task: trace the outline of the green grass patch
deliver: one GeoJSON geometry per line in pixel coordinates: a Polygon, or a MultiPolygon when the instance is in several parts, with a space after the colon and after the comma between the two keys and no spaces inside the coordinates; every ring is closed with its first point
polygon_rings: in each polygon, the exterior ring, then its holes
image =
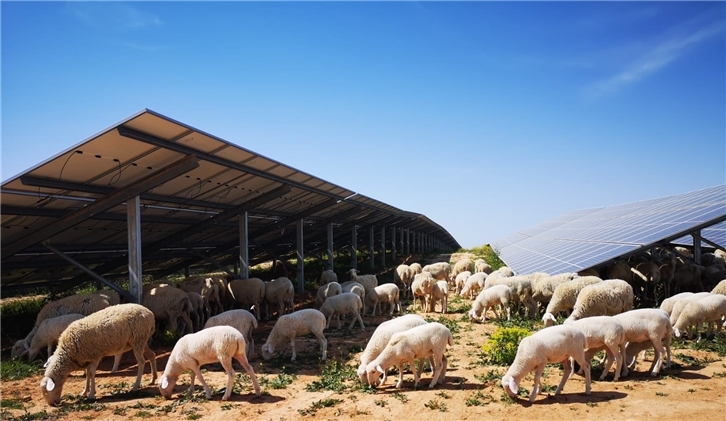
{"type": "Polygon", "coordinates": [[[277,376],[270,378],[267,376],[258,376],[259,382],[261,386],[270,389],[284,389],[294,381],[298,378],[295,374],[290,374],[285,371],[285,366],[280,371],[277,376]]]}
{"type": "Polygon", "coordinates": [[[492,365],[507,366],[511,365],[515,358],[518,346],[521,341],[524,337],[529,336],[532,332],[528,329],[520,327],[509,327],[505,328],[499,327],[491,336],[487,342],[482,345],[482,349],[484,353],[485,362],[492,365]]]}
{"type": "Polygon", "coordinates": [[[24,379],[41,374],[44,372],[43,368],[36,364],[28,363],[18,359],[4,360],[0,365],[0,380],[5,381],[11,381],[24,379]]]}
{"type": "Polygon", "coordinates": [[[489,394],[484,394],[478,390],[466,399],[465,404],[467,406],[483,406],[493,402],[493,397],[489,394]]]}
{"type": "Polygon", "coordinates": [[[449,319],[443,316],[440,316],[436,319],[430,316],[425,316],[424,319],[429,323],[433,322],[437,322],[444,325],[448,328],[452,335],[456,335],[459,331],[459,326],[457,321],[453,319],[449,319]]]}
{"type": "Polygon", "coordinates": [[[442,402],[440,402],[437,400],[430,400],[424,404],[425,407],[432,410],[437,410],[441,412],[447,412],[447,407],[446,403],[442,402]]]}
{"type": "Polygon", "coordinates": [[[319,376],[319,379],[308,384],[305,388],[306,391],[315,392],[326,390],[333,391],[340,393],[348,389],[347,383],[358,380],[356,368],[341,361],[328,359],[319,376]]]}
{"type": "Polygon", "coordinates": [[[326,398],[312,403],[309,408],[305,409],[298,410],[298,413],[303,416],[313,415],[320,409],[327,407],[331,407],[343,402],[341,399],[330,398],[326,398]]]}

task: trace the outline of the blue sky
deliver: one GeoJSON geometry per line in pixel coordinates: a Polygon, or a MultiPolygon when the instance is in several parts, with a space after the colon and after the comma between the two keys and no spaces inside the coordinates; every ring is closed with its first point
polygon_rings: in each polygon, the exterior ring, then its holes
{"type": "Polygon", "coordinates": [[[613,205],[686,192],[726,183],[726,3],[637,2],[561,2],[369,3],[179,2],[2,2],[2,180],[8,179],[145,107],[334,183],[405,210],[422,213],[446,228],[464,247],[479,246],[575,209],[613,205]]]}

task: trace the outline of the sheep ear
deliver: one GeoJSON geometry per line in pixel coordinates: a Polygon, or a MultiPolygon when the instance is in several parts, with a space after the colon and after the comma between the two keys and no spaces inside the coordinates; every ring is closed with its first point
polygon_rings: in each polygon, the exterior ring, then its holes
{"type": "Polygon", "coordinates": [[[379,364],[378,366],[377,364],[376,368],[376,372],[377,371],[381,373],[384,373],[384,371],[379,364]]]}
{"type": "Polygon", "coordinates": [[[679,329],[675,328],[674,331],[676,337],[680,337],[681,335],[681,333],[679,329]]]}
{"type": "Polygon", "coordinates": [[[167,376],[162,376],[160,383],[160,385],[162,389],[166,389],[168,386],[168,379],[165,377],[167,376]]]}
{"type": "Polygon", "coordinates": [[[514,380],[511,376],[508,380],[508,385],[510,390],[516,395],[518,392],[518,386],[514,380]]]}
{"type": "Polygon", "coordinates": [[[51,378],[47,378],[46,386],[46,390],[49,392],[53,390],[55,388],[55,384],[53,380],[51,378]]]}
{"type": "Polygon", "coordinates": [[[23,342],[23,344],[25,348],[26,351],[29,351],[30,349],[30,347],[28,343],[27,342],[23,342]]]}

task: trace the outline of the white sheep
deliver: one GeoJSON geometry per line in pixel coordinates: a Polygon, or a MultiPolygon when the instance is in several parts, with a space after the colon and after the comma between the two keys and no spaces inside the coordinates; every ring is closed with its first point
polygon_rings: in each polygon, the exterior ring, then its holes
{"type": "Polygon", "coordinates": [[[417,263],[413,263],[408,266],[413,270],[414,276],[418,274],[422,273],[422,268],[421,264],[417,263]]]}
{"type": "Polygon", "coordinates": [[[430,264],[423,267],[421,271],[431,273],[436,280],[446,280],[447,282],[451,282],[451,277],[452,269],[449,263],[445,262],[438,262],[436,263],[430,264]]]}
{"type": "Polygon", "coordinates": [[[523,338],[518,347],[514,361],[500,382],[508,396],[516,398],[521,380],[530,372],[535,371],[534,385],[529,398],[530,403],[534,402],[540,390],[540,380],[546,365],[550,363],[562,363],[564,367],[563,376],[554,394],[559,395],[573,370],[573,365],[570,360],[570,356],[583,368],[586,380],[585,385],[586,395],[590,395],[591,383],[589,361],[585,358],[586,337],[578,328],[566,325],[559,325],[537,331],[533,335],[523,338]]]}
{"type": "Polygon", "coordinates": [[[529,275],[532,285],[532,298],[538,303],[538,307],[542,308],[551,301],[555,288],[561,284],[572,280],[579,276],[576,273],[567,272],[569,273],[562,273],[551,276],[545,273],[540,273],[539,277],[537,273],[529,275]]]}
{"type": "Polygon", "coordinates": [[[454,294],[456,295],[460,295],[461,290],[463,289],[466,281],[472,274],[472,273],[468,271],[466,271],[459,273],[455,278],[454,282],[455,286],[455,290],[454,294]]]}
{"type": "Polygon", "coordinates": [[[556,320],[555,315],[562,311],[570,312],[574,306],[578,296],[581,290],[587,286],[603,281],[599,277],[591,276],[584,276],[559,285],[555,289],[551,299],[546,309],[542,319],[546,327],[552,325],[556,320]]]}
{"type": "Polygon", "coordinates": [[[288,312],[294,311],[294,286],[291,280],[285,277],[279,277],[269,282],[265,283],[265,298],[264,302],[266,318],[269,320],[270,316],[269,305],[278,304],[278,317],[288,312]]]}
{"type": "Polygon", "coordinates": [[[359,296],[363,305],[362,309],[362,313],[365,313],[366,307],[365,299],[367,292],[364,286],[357,282],[353,281],[348,281],[341,284],[341,293],[350,292],[354,293],[359,296]]]}
{"type": "Polygon", "coordinates": [[[95,399],[95,371],[102,358],[108,355],[115,355],[132,349],[136,358],[138,369],[136,381],[131,391],[138,391],[145,366],[145,359],[149,359],[152,370],[152,385],[157,376],[156,355],[148,348],[148,343],[154,333],[155,325],[154,315],[150,310],[140,305],[131,303],[111,306],[71,323],[60,336],[56,350],[48,362],[45,373],[40,385],[45,398],[48,404],[55,405],[60,401],[63,386],[70,373],[77,370],[86,369],[86,385],[82,393],[90,399],[95,399]]]}
{"type": "Polygon", "coordinates": [[[358,270],[353,268],[349,270],[350,280],[358,283],[362,285],[365,290],[365,294],[369,293],[373,289],[378,285],[378,281],[376,276],[372,274],[360,275],[358,270]]]}
{"type": "Polygon", "coordinates": [[[201,295],[211,310],[211,315],[217,314],[225,310],[222,303],[222,299],[220,295],[220,285],[218,281],[209,276],[193,276],[187,278],[181,282],[178,286],[180,289],[186,292],[195,292],[201,295]]]}
{"type": "Polygon", "coordinates": [[[685,297],[693,295],[693,292],[683,292],[665,299],[661,304],[659,308],[664,311],[670,316],[671,313],[676,302],[685,297]]]}
{"type": "Polygon", "coordinates": [[[711,292],[713,294],[717,294],[726,295],[726,279],[720,281],[713,289],[711,292]]]}
{"type": "MultiPolygon", "coordinates": [[[[670,347],[670,343],[673,330],[666,312],[660,309],[648,308],[641,308],[632,310],[619,314],[612,317],[621,324],[625,330],[625,338],[628,343],[635,343],[649,341],[654,347],[656,355],[650,369],[652,376],[656,376],[659,372],[663,361],[664,354],[667,354],[666,366],[670,369],[671,354],[670,347]],[[665,349],[662,344],[663,340],[665,340],[665,349]]],[[[626,356],[622,371],[622,375],[628,375],[628,370],[634,368],[635,360],[628,362],[631,352],[626,346],[626,356]]]]}
{"type": "Polygon", "coordinates": [[[434,277],[428,272],[422,272],[422,273],[415,275],[411,285],[411,289],[413,296],[413,308],[415,308],[416,298],[418,297],[420,302],[421,308],[423,312],[430,312],[431,310],[432,292],[435,281],[434,277]]]}
{"type": "Polygon", "coordinates": [[[431,308],[434,313],[435,311],[437,302],[441,302],[441,310],[442,314],[446,314],[448,306],[448,281],[442,280],[434,283],[432,290],[432,301],[431,308]]]}
{"type": "Polygon", "coordinates": [[[501,273],[506,277],[511,277],[515,275],[514,271],[510,268],[506,266],[501,266],[497,271],[501,273]]]}
{"type": "Polygon", "coordinates": [[[228,284],[228,289],[234,301],[234,308],[240,308],[249,309],[254,312],[257,320],[260,320],[260,309],[265,297],[265,284],[260,278],[251,278],[247,279],[239,279],[231,280],[228,284]]]}
{"type": "Polygon", "coordinates": [[[615,319],[610,316],[597,316],[593,317],[589,317],[574,321],[567,320],[565,324],[575,327],[584,333],[586,339],[585,352],[586,361],[591,361],[593,356],[600,350],[604,348],[607,354],[607,358],[603,367],[602,373],[599,379],[604,380],[608,373],[613,362],[615,363],[615,371],[613,381],[617,381],[620,376],[625,356],[626,337],[624,327],[615,319]]]}
{"type": "Polygon", "coordinates": [[[669,317],[671,325],[675,325],[683,309],[691,302],[712,295],[708,292],[699,292],[683,297],[679,299],[674,303],[669,317]]]}
{"type": "Polygon", "coordinates": [[[412,281],[415,274],[414,270],[409,266],[404,264],[400,264],[396,269],[394,273],[394,282],[399,281],[403,287],[403,295],[410,294],[410,285],[412,281]]]}
{"type": "Polygon", "coordinates": [[[322,360],[325,361],[327,357],[327,341],[323,333],[326,326],[326,318],[320,311],[313,309],[301,309],[289,314],[282,316],[278,319],[268,337],[266,342],[261,349],[263,358],[268,361],[277,353],[282,352],[288,343],[292,346],[292,356],[291,361],[295,361],[296,357],[295,344],[295,337],[312,333],[318,340],[320,344],[322,355],[322,360]]]}
{"type": "Polygon", "coordinates": [[[602,282],[587,286],[579,293],[572,312],[568,319],[572,320],[576,320],[587,317],[619,314],[633,309],[633,301],[634,299],[632,286],[625,281],[618,279],[610,279],[602,282]]]}
{"type": "Polygon", "coordinates": [[[247,342],[247,359],[251,358],[254,353],[254,340],[252,336],[252,329],[258,327],[258,323],[254,315],[248,311],[243,309],[236,309],[226,311],[208,319],[204,326],[204,329],[216,326],[224,325],[233,327],[243,334],[247,342]]]}
{"type": "Polygon", "coordinates": [[[192,305],[188,295],[184,290],[165,284],[157,284],[149,288],[142,291],[141,304],[149,309],[153,312],[156,321],[161,322],[166,322],[166,328],[173,332],[177,332],[178,320],[181,319],[184,326],[184,333],[193,333],[193,324],[189,316],[192,309],[192,305]]]}
{"type": "Polygon", "coordinates": [[[455,263],[451,270],[450,277],[455,279],[458,274],[465,271],[474,272],[474,263],[468,258],[463,258],[455,263]]]}
{"type": "Polygon", "coordinates": [[[420,372],[414,369],[415,361],[433,357],[434,374],[428,388],[432,388],[437,384],[444,383],[446,368],[446,359],[444,353],[447,346],[454,346],[453,337],[448,328],[442,324],[435,322],[425,324],[400,332],[394,333],[388,343],[380,354],[366,366],[366,374],[369,385],[377,385],[379,377],[384,374],[386,369],[391,366],[397,366],[399,371],[399,380],[395,389],[400,389],[403,383],[403,365],[408,362],[414,374],[414,388],[418,387],[420,372]]]}
{"type": "Polygon", "coordinates": [[[33,328],[25,338],[16,342],[11,351],[11,357],[18,357],[25,353],[31,342],[41,322],[46,319],[72,313],[81,314],[85,316],[113,305],[119,304],[120,300],[118,293],[110,290],[99,290],[93,293],[71,295],[58,300],[47,303],[42,307],[38,314],[33,328]]]}
{"type": "Polygon", "coordinates": [[[338,323],[338,329],[341,329],[340,320],[340,315],[353,314],[353,319],[348,329],[352,328],[356,320],[360,323],[362,329],[365,329],[360,313],[363,306],[362,302],[359,296],[352,292],[343,292],[343,293],[327,298],[319,310],[327,319],[326,328],[330,328],[330,322],[333,315],[336,316],[338,323]]]}
{"type": "Polygon", "coordinates": [[[726,296],[719,294],[709,294],[711,295],[689,302],[681,312],[676,322],[673,326],[676,337],[680,337],[682,332],[691,326],[695,326],[695,331],[698,332],[698,342],[701,338],[700,326],[704,322],[708,328],[707,336],[712,335],[712,322],[717,325],[717,333],[721,331],[722,321],[726,316],[726,296]]]}
{"type": "Polygon", "coordinates": [[[475,273],[477,273],[484,272],[488,274],[492,273],[492,267],[483,259],[479,259],[474,262],[475,273]]]}
{"type": "Polygon", "coordinates": [[[477,295],[484,287],[489,275],[484,272],[479,272],[472,275],[466,278],[463,286],[459,292],[459,295],[464,296],[468,296],[469,299],[474,299],[477,295]]]}
{"type": "MultiPolygon", "coordinates": [[[[366,295],[364,305],[365,303],[366,308],[372,308],[371,316],[375,315],[380,304],[388,304],[390,308],[389,316],[392,316],[394,311],[401,312],[401,306],[399,297],[400,293],[398,286],[393,283],[387,283],[377,286],[376,288],[366,295]]],[[[381,307],[381,313],[382,311],[382,305],[381,307]]]]}
{"type": "Polygon", "coordinates": [[[324,285],[333,282],[338,282],[338,278],[336,273],[332,270],[326,270],[321,273],[319,281],[319,285],[324,285]]]}
{"type": "Polygon", "coordinates": [[[314,305],[314,309],[319,309],[328,297],[340,294],[342,291],[342,287],[338,282],[332,281],[332,282],[325,284],[318,288],[314,305]]]}
{"type": "Polygon", "coordinates": [[[472,319],[480,318],[482,322],[486,322],[486,312],[491,308],[494,312],[496,317],[501,317],[497,314],[496,307],[499,306],[502,308],[502,317],[506,311],[507,321],[511,320],[511,313],[509,305],[512,299],[512,294],[510,288],[506,285],[495,285],[487,289],[481,291],[476,298],[469,313],[469,317],[472,319]]]}
{"type": "MultiPolygon", "coordinates": [[[[360,364],[357,373],[360,380],[363,384],[367,382],[366,368],[368,364],[380,354],[388,343],[393,334],[404,331],[417,326],[423,325],[427,323],[422,317],[414,314],[409,314],[381,323],[375,330],[368,341],[364,350],[360,358],[360,364]]],[[[380,384],[385,383],[385,372],[380,384]]]]}
{"type": "Polygon", "coordinates": [[[518,306],[525,306],[527,315],[530,317],[534,317],[537,311],[537,304],[532,298],[532,292],[531,281],[527,275],[514,276],[492,279],[489,275],[485,281],[484,290],[494,285],[507,285],[512,292],[512,303],[518,306]]]}
{"type": "Polygon", "coordinates": [[[72,313],[43,320],[40,324],[35,334],[32,339],[31,343],[27,349],[28,359],[29,362],[34,360],[40,350],[45,346],[49,358],[52,354],[53,346],[58,343],[58,339],[62,333],[71,323],[84,317],[82,314],[72,313]]]}
{"type": "Polygon", "coordinates": [[[177,341],[168,359],[164,372],[160,378],[158,384],[161,394],[167,399],[171,397],[175,385],[179,377],[184,371],[189,370],[191,379],[189,390],[190,396],[194,391],[195,378],[198,377],[204,388],[207,400],[212,398],[211,390],[203,378],[201,370],[201,365],[217,362],[221,363],[228,377],[226,389],[221,401],[228,400],[233,390],[235,373],[232,364],[232,358],[236,359],[245,370],[252,381],[256,396],[260,396],[260,387],[255,373],[248,361],[246,355],[246,342],[243,334],[231,326],[214,326],[202,330],[196,333],[185,335],[177,341]]]}

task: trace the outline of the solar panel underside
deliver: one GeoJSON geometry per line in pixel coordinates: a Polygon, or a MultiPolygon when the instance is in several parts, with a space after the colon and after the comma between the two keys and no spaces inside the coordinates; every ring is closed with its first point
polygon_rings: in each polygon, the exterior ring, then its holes
{"type": "Polygon", "coordinates": [[[540,271],[551,273],[574,272],[595,266],[627,253],[643,248],[648,248],[658,243],[671,241],[698,228],[702,229],[702,236],[718,244],[725,244],[726,224],[718,224],[726,219],[726,184],[679,195],[608,207],[577,210],[505,237],[492,243],[503,261],[517,273],[530,273],[540,271]]]}
{"type": "MultiPolygon", "coordinates": [[[[701,230],[701,237],[714,243],[726,248],[726,221],[708,228],[706,228],[701,230]]],[[[675,244],[687,246],[693,246],[694,243],[692,235],[686,235],[671,242],[675,244]]],[[[712,247],[712,245],[705,242],[701,242],[702,247],[712,247]]]]}

